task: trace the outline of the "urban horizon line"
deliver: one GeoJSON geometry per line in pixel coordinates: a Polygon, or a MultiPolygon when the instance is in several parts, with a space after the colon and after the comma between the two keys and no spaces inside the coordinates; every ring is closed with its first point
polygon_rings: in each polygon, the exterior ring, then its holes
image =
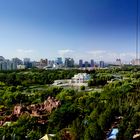
{"type": "Polygon", "coordinates": [[[23,59],[30,59],[31,62],[38,62],[42,60],[46,60],[47,59],[49,61],[55,61],[59,58],[62,58],[62,61],[65,61],[66,58],[72,58],[74,60],[75,64],[78,64],[81,59],[83,62],[88,62],[92,60],[94,60],[92,61],[99,63],[97,62],[104,61],[106,63],[110,63],[111,64],[116,62],[116,60],[120,59],[122,64],[123,62],[124,64],[127,63],[127,64],[130,63],[135,60],[135,58],[129,61],[123,61],[120,57],[116,57],[114,60],[110,61],[106,61],[103,59],[99,59],[97,60],[93,58],[86,59],[78,58],[76,59],[72,57],[63,57],[59,56],[61,57],[57,56],[54,58],[48,59],[50,58],[44,57],[40,57],[42,58],[36,59],[36,60],[31,57],[27,57],[21,58],[12,56],[14,57],[10,58],[5,58],[5,56],[0,55],[0,57],[4,57],[5,60],[11,60],[17,58],[23,61],[25,60],[23,59]]]}

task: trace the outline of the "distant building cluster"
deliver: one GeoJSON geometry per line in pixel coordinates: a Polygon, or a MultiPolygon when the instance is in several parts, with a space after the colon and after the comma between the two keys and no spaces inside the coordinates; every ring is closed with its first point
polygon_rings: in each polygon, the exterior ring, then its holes
{"type": "Polygon", "coordinates": [[[23,65],[23,63],[20,59],[16,58],[11,59],[13,60],[6,59],[2,56],[0,56],[0,70],[16,70],[19,66],[23,65]]]}
{"type": "Polygon", "coordinates": [[[140,59],[134,59],[133,61],[132,59],[132,63],[131,61],[132,65],[140,65],[140,59]]]}
{"type": "Polygon", "coordinates": [[[92,59],[89,63],[88,61],[84,61],[81,59],[79,60],[79,64],[76,64],[73,58],[68,57],[63,60],[61,57],[56,58],[55,60],[41,59],[39,60],[41,61],[31,61],[30,58],[25,58],[22,60],[21,60],[18,58],[13,58],[12,60],[6,59],[2,56],[0,56],[0,70],[15,70],[20,69],[33,68],[35,67],[41,69],[48,69],[55,68],[53,69],[62,68],[72,68],[76,67],[80,68],[97,67],[104,68],[106,66],[104,62],[105,61],[99,61],[101,62],[97,63],[92,59]]]}
{"type": "MultiPolygon", "coordinates": [[[[2,56],[0,56],[0,70],[13,70],[33,68],[44,69],[49,69],[70,68],[78,68],[83,69],[92,68],[90,69],[99,68],[104,68],[108,66],[108,63],[106,63],[103,61],[95,62],[92,58],[90,61],[86,61],[82,59],[79,60],[78,63],[75,63],[74,59],[69,57],[63,59],[60,57],[56,58],[55,60],[41,59],[39,60],[41,61],[31,61],[30,58],[25,58],[22,60],[21,60],[18,58],[12,58],[11,60],[7,59],[6,59],[2,56]]],[[[113,64],[117,66],[121,66],[122,64],[121,59],[119,58],[117,58],[115,62],[113,64]]],[[[140,65],[140,59],[135,59],[137,60],[132,60],[131,63],[133,65],[140,65]]]]}
{"type": "Polygon", "coordinates": [[[86,68],[91,67],[93,68],[94,67],[104,68],[106,65],[104,61],[99,61],[99,63],[95,62],[92,58],[90,61],[91,62],[85,61],[84,62],[81,58],[79,61],[79,67],[83,68],[81,67],[85,68],[84,67],[86,68]]]}

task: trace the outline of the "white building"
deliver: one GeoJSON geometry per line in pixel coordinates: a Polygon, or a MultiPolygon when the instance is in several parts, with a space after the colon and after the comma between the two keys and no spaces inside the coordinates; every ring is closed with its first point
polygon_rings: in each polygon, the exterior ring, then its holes
{"type": "Polygon", "coordinates": [[[85,83],[90,79],[90,75],[86,73],[79,73],[73,76],[75,77],[72,77],[71,82],[72,83],[85,83]]]}
{"type": "Polygon", "coordinates": [[[25,69],[27,67],[24,65],[17,65],[17,69],[22,70],[20,69],[25,69]]]}

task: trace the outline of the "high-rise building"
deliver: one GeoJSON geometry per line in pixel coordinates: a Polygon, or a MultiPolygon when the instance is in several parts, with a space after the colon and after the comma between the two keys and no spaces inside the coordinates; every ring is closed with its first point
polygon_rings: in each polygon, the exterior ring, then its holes
{"type": "Polygon", "coordinates": [[[91,64],[90,62],[91,67],[94,67],[94,61],[95,60],[91,59],[91,64]]]}
{"type": "Polygon", "coordinates": [[[55,61],[55,64],[60,65],[62,65],[63,64],[62,57],[58,57],[55,61]]]}
{"type": "Polygon", "coordinates": [[[0,61],[4,61],[6,59],[2,56],[0,56],[0,61]]]}
{"type": "Polygon", "coordinates": [[[11,60],[12,64],[12,69],[15,70],[17,69],[17,65],[22,65],[23,64],[22,60],[21,60],[18,58],[12,58],[12,62],[11,60]]]}
{"type": "Polygon", "coordinates": [[[87,61],[86,60],[84,64],[86,68],[89,67],[89,62],[87,61]]]}
{"type": "Polygon", "coordinates": [[[30,58],[24,58],[23,61],[24,59],[24,63],[29,62],[30,62],[30,58]]]}
{"type": "Polygon", "coordinates": [[[48,67],[53,67],[54,63],[54,60],[49,60],[48,63],[48,67]]]}
{"type": "Polygon", "coordinates": [[[36,67],[40,68],[40,62],[34,61],[32,61],[32,67],[36,67]]]}
{"type": "Polygon", "coordinates": [[[65,58],[65,67],[74,67],[74,59],[72,58],[65,58]]]}
{"type": "Polygon", "coordinates": [[[32,67],[32,63],[30,62],[30,58],[24,58],[24,64],[26,68],[31,68],[32,67]]]}
{"type": "Polygon", "coordinates": [[[121,63],[121,59],[116,59],[116,65],[119,65],[120,67],[121,63]]]}
{"type": "Polygon", "coordinates": [[[6,61],[1,61],[0,64],[0,69],[3,70],[7,70],[7,65],[6,61]]]}
{"type": "Polygon", "coordinates": [[[40,62],[40,66],[44,67],[48,65],[48,59],[41,59],[40,62]]]}
{"type": "Polygon", "coordinates": [[[100,61],[99,64],[100,68],[104,68],[105,66],[104,61],[100,61]]]}
{"type": "Polygon", "coordinates": [[[79,67],[83,67],[83,60],[81,58],[79,61],[79,67]]]}
{"type": "Polygon", "coordinates": [[[12,70],[12,62],[10,60],[6,59],[2,56],[0,56],[0,70],[12,70]]]}
{"type": "Polygon", "coordinates": [[[13,58],[12,60],[6,59],[2,56],[0,56],[0,70],[16,70],[18,65],[21,65],[22,63],[22,61],[18,58],[13,58]]]}
{"type": "Polygon", "coordinates": [[[4,65],[5,59],[3,56],[0,56],[0,70],[4,70],[5,69],[5,65],[4,67],[5,63],[4,65]]]}
{"type": "MultiPolygon", "coordinates": [[[[13,62],[9,60],[6,60],[7,66],[7,70],[16,70],[14,69],[13,68],[13,62]]],[[[17,67],[16,66],[16,68],[17,68],[17,67]]]]}
{"type": "Polygon", "coordinates": [[[18,65],[22,65],[23,64],[22,60],[21,60],[18,58],[12,58],[12,62],[16,63],[18,65]]]}

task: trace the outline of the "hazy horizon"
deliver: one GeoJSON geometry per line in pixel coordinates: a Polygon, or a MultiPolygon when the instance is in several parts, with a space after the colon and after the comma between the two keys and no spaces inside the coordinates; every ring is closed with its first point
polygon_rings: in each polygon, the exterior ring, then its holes
{"type": "Polygon", "coordinates": [[[0,43],[1,49],[0,54],[6,58],[18,57],[20,58],[29,57],[34,60],[38,60],[44,58],[53,59],[60,56],[63,57],[72,57],[77,60],[78,59],[82,59],[86,60],[93,59],[96,61],[102,60],[107,61],[115,61],[116,58],[120,58],[124,61],[129,61],[135,58],[135,54],[136,26],[136,10],[137,4],[136,0],[58,0],[21,0],[23,1],[15,0],[8,0],[4,1],[0,1],[0,20],[1,18],[0,27],[0,43]]]}

